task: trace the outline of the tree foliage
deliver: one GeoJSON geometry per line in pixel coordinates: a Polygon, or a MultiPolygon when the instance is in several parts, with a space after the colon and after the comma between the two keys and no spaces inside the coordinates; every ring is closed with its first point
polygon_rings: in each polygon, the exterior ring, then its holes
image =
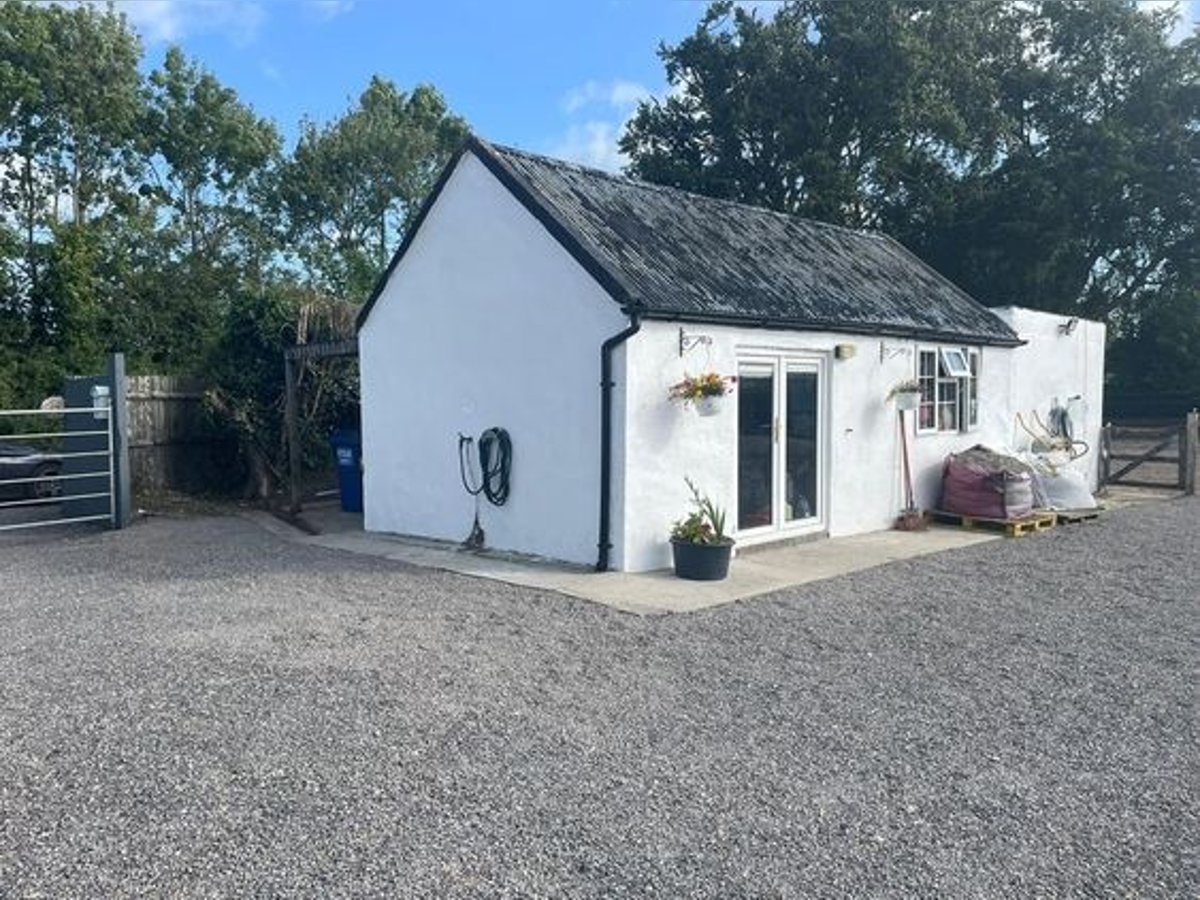
{"type": "Polygon", "coordinates": [[[0,6],[0,233],[0,285],[0,332],[12,348],[47,348],[40,354],[15,354],[8,359],[0,383],[18,386],[28,380],[42,391],[50,388],[58,366],[45,357],[56,353],[64,364],[87,358],[87,345],[104,342],[98,335],[67,334],[67,326],[99,324],[91,272],[76,271],[78,265],[90,265],[94,256],[82,236],[120,207],[127,195],[136,161],[133,145],[138,113],[138,41],[120,21],[89,6],[63,7],[7,2],[0,6]]]}
{"type": "MultiPolygon", "coordinates": [[[[286,152],[278,128],[177,47],[170,47],[157,69],[141,73],[142,46],[121,14],[97,4],[41,4],[0,0],[0,406],[26,405],[58,391],[64,374],[98,371],[108,350],[123,349],[131,372],[201,375],[212,381],[211,408],[239,440],[254,490],[269,491],[281,471],[282,347],[299,339],[341,336],[436,175],[467,128],[427,84],[406,93],[384,79],[373,77],[356,106],[328,125],[305,121],[295,147],[286,152]]],[[[353,372],[345,367],[303,371],[307,445],[315,462],[323,428],[354,413],[353,372]]]]}
{"type": "MultiPolygon", "coordinates": [[[[1157,317],[1171,315],[1194,331],[1199,313],[1197,186],[1200,182],[1200,37],[1170,45],[1171,15],[1145,12],[1122,0],[946,3],[935,0],[793,0],[767,19],[727,2],[712,3],[692,35],[660,51],[671,87],[666,99],[643,102],[621,140],[633,174],[675,186],[856,227],[888,230],[985,303],[1022,305],[1104,318],[1118,343],[1161,331],[1157,317]]],[[[1159,370],[1160,386],[1180,384],[1190,370],[1179,348],[1159,370]]],[[[1119,368],[1130,355],[1117,351],[1117,382],[1132,376],[1119,368]]]]}
{"type": "Polygon", "coordinates": [[[316,285],[338,296],[364,299],[394,249],[396,238],[405,230],[447,159],[468,133],[465,121],[449,113],[443,99],[432,86],[420,85],[409,95],[379,76],[373,78],[356,105],[339,119],[324,126],[305,121],[296,149],[280,173],[276,198],[288,238],[316,285]]]}
{"type": "Polygon", "coordinates": [[[241,102],[236,94],[174,47],[168,49],[162,67],[150,74],[146,93],[143,146],[152,180],[144,186],[143,195],[155,199],[169,215],[168,223],[182,244],[180,254],[214,263],[235,254],[247,252],[254,244],[250,225],[258,189],[278,159],[280,139],[274,124],[258,116],[241,102]]]}

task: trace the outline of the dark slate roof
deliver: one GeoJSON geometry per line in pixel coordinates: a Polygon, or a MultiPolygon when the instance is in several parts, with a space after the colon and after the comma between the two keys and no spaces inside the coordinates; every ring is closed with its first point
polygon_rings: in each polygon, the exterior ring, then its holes
{"type": "Polygon", "coordinates": [[[886,235],[840,227],[638,181],[473,139],[464,148],[477,156],[626,309],[650,318],[901,336],[972,343],[1011,345],[1020,341],[1006,323],[886,235]]]}

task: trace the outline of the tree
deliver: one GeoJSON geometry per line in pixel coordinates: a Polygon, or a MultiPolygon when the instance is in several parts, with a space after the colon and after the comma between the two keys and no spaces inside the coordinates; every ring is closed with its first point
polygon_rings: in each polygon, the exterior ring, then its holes
{"type": "Polygon", "coordinates": [[[712,4],[694,33],[676,46],[659,49],[673,90],[664,101],[642,102],[621,141],[636,176],[852,226],[880,225],[891,198],[899,192],[915,198],[928,192],[927,179],[987,167],[1004,151],[1008,123],[1002,111],[979,99],[988,95],[1021,48],[1014,34],[1021,11],[1001,1],[964,5],[893,0],[866,3],[814,0],[786,4],[768,21],[725,0],[712,4]]]}
{"type": "Polygon", "coordinates": [[[168,50],[161,68],[150,74],[145,116],[146,150],[154,179],[143,192],[161,202],[171,211],[175,227],[191,256],[214,260],[227,253],[244,251],[255,191],[265,170],[277,160],[281,142],[274,124],[259,117],[239,100],[236,92],[222,84],[174,46],[168,50]]]}
{"type": "Polygon", "coordinates": [[[0,320],[0,338],[23,351],[5,359],[0,380],[33,393],[53,389],[66,364],[93,355],[85,347],[104,343],[102,334],[78,332],[84,310],[88,329],[103,320],[94,267],[98,259],[88,241],[94,224],[128,202],[139,166],[134,139],[140,106],[138,62],[141,51],[138,40],[119,16],[85,5],[70,7],[7,2],[0,4],[0,211],[0,270],[0,320]]]}
{"type": "Polygon", "coordinates": [[[337,296],[357,302],[363,301],[454,148],[463,140],[468,130],[461,119],[449,113],[441,95],[432,87],[420,84],[410,95],[376,75],[360,97],[356,106],[323,128],[305,121],[297,146],[280,173],[275,201],[288,237],[314,285],[337,296]]]}
{"type": "MultiPolygon", "coordinates": [[[[204,68],[174,47],[147,77],[140,76],[141,47],[122,15],[97,4],[45,4],[0,0],[0,406],[32,403],[59,389],[63,375],[98,370],[108,349],[124,349],[130,371],[205,375],[213,384],[211,407],[238,438],[255,492],[269,491],[279,473],[283,347],[305,336],[314,339],[351,334],[354,309],[387,260],[452,149],[467,129],[429,85],[404,93],[385,80],[374,78],[353,110],[323,129],[307,122],[294,156],[284,161],[277,129],[204,68]]],[[[342,367],[302,372],[310,461],[328,458],[321,431],[354,409],[352,370],[342,367]]]]}
{"type": "Polygon", "coordinates": [[[651,180],[843,224],[886,229],[987,304],[1013,303],[1107,319],[1117,340],[1142,332],[1145,321],[1167,309],[1196,318],[1198,188],[1200,177],[1200,37],[1169,45],[1170,15],[1146,14],[1124,0],[949,4],[926,0],[795,0],[766,20],[724,1],[711,5],[692,36],[660,50],[673,91],[640,106],[621,141],[632,173],[651,180]]]}
{"type": "MultiPolygon", "coordinates": [[[[261,291],[238,296],[226,311],[218,343],[214,346],[208,368],[215,385],[206,395],[206,405],[222,426],[232,433],[239,447],[245,478],[243,492],[248,497],[269,497],[286,478],[287,458],[283,421],[284,403],[283,352],[295,343],[342,339],[353,332],[356,307],[294,284],[276,283],[261,291]]],[[[358,399],[356,362],[327,365],[311,362],[298,367],[302,453],[310,468],[320,469],[329,459],[328,435],[335,426],[357,419],[358,399]]]]}
{"type": "Polygon", "coordinates": [[[84,222],[95,207],[106,199],[106,191],[122,189],[128,177],[139,110],[139,41],[122,19],[89,6],[40,8],[11,0],[0,6],[0,122],[7,188],[26,200],[12,207],[25,210],[42,207],[54,221],[67,217],[60,208],[65,198],[71,221],[84,222]],[[39,197],[29,195],[38,190],[53,192],[39,197]]]}
{"type": "Polygon", "coordinates": [[[1177,48],[1166,45],[1164,20],[1137,12],[1123,4],[1044,3],[1031,36],[1031,55],[1040,62],[1025,77],[1037,86],[1021,100],[1026,122],[1022,140],[990,171],[956,184],[957,202],[941,226],[911,240],[982,299],[999,303],[1020,298],[1027,305],[1107,319],[1119,336],[1143,313],[1156,309],[1155,296],[1182,276],[1196,283],[1196,184],[1200,183],[1200,82],[1200,57],[1195,39],[1177,48]]]}
{"type": "Polygon", "coordinates": [[[1171,289],[1159,293],[1153,300],[1154,308],[1138,318],[1112,349],[1108,366],[1114,373],[1111,388],[1118,393],[1149,394],[1166,391],[1178,395],[1179,402],[1185,409],[1200,402],[1200,317],[1196,314],[1200,305],[1200,293],[1193,289],[1190,293],[1171,289]]]}
{"type": "Polygon", "coordinates": [[[281,140],[273,123],[258,116],[215,77],[174,47],[167,50],[162,66],[150,74],[146,90],[142,149],[148,162],[148,179],[142,186],[141,224],[153,226],[136,234],[137,243],[151,245],[158,261],[146,274],[141,315],[142,327],[155,339],[156,357],[171,372],[201,365],[218,334],[227,308],[243,291],[260,289],[275,250],[274,238],[263,224],[262,201],[271,172],[278,160],[281,140]]]}

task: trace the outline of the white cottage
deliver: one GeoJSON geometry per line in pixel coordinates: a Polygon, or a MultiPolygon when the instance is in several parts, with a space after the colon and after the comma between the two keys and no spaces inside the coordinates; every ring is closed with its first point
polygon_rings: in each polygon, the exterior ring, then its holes
{"type": "MultiPolygon", "coordinates": [[[[471,529],[476,504],[460,482],[458,438],[502,426],[512,438],[511,494],[504,506],[481,503],[480,519],[489,547],[632,572],[668,566],[670,524],[689,509],[685,475],[728,510],[740,546],[810,535],[838,536],[889,528],[903,504],[901,441],[896,410],[885,398],[896,382],[919,378],[924,400],[906,424],[919,506],[936,507],[944,456],[977,443],[1010,448],[1026,439],[1016,416],[1045,418],[1055,401],[1072,411],[1076,435],[1098,447],[1104,356],[1104,325],[1017,308],[988,310],[885,235],[842,228],[636,181],[471,139],[452,160],[360,316],[365,526],[367,530],[461,541],[471,529]],[[669,387],[686,375],[711,370],[738,378],[719,415],[705,418],[667,399],[669,387]]],[[[1095,452],[1079,461],[1094,484],[1095,452]]]]}

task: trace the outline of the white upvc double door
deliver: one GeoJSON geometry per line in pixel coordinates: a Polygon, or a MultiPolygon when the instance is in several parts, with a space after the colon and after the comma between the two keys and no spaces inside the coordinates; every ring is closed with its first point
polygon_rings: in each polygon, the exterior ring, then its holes
{"type": "Polygon", "coordinates": [[[785,534],[820,530],[827,521],[826,462],[825,356],[817,354],[754,354],[739,355],[737,390],[738,394],[737,477],[738,494],[736,526],[740,540],[768,539],[785,534]]]}

